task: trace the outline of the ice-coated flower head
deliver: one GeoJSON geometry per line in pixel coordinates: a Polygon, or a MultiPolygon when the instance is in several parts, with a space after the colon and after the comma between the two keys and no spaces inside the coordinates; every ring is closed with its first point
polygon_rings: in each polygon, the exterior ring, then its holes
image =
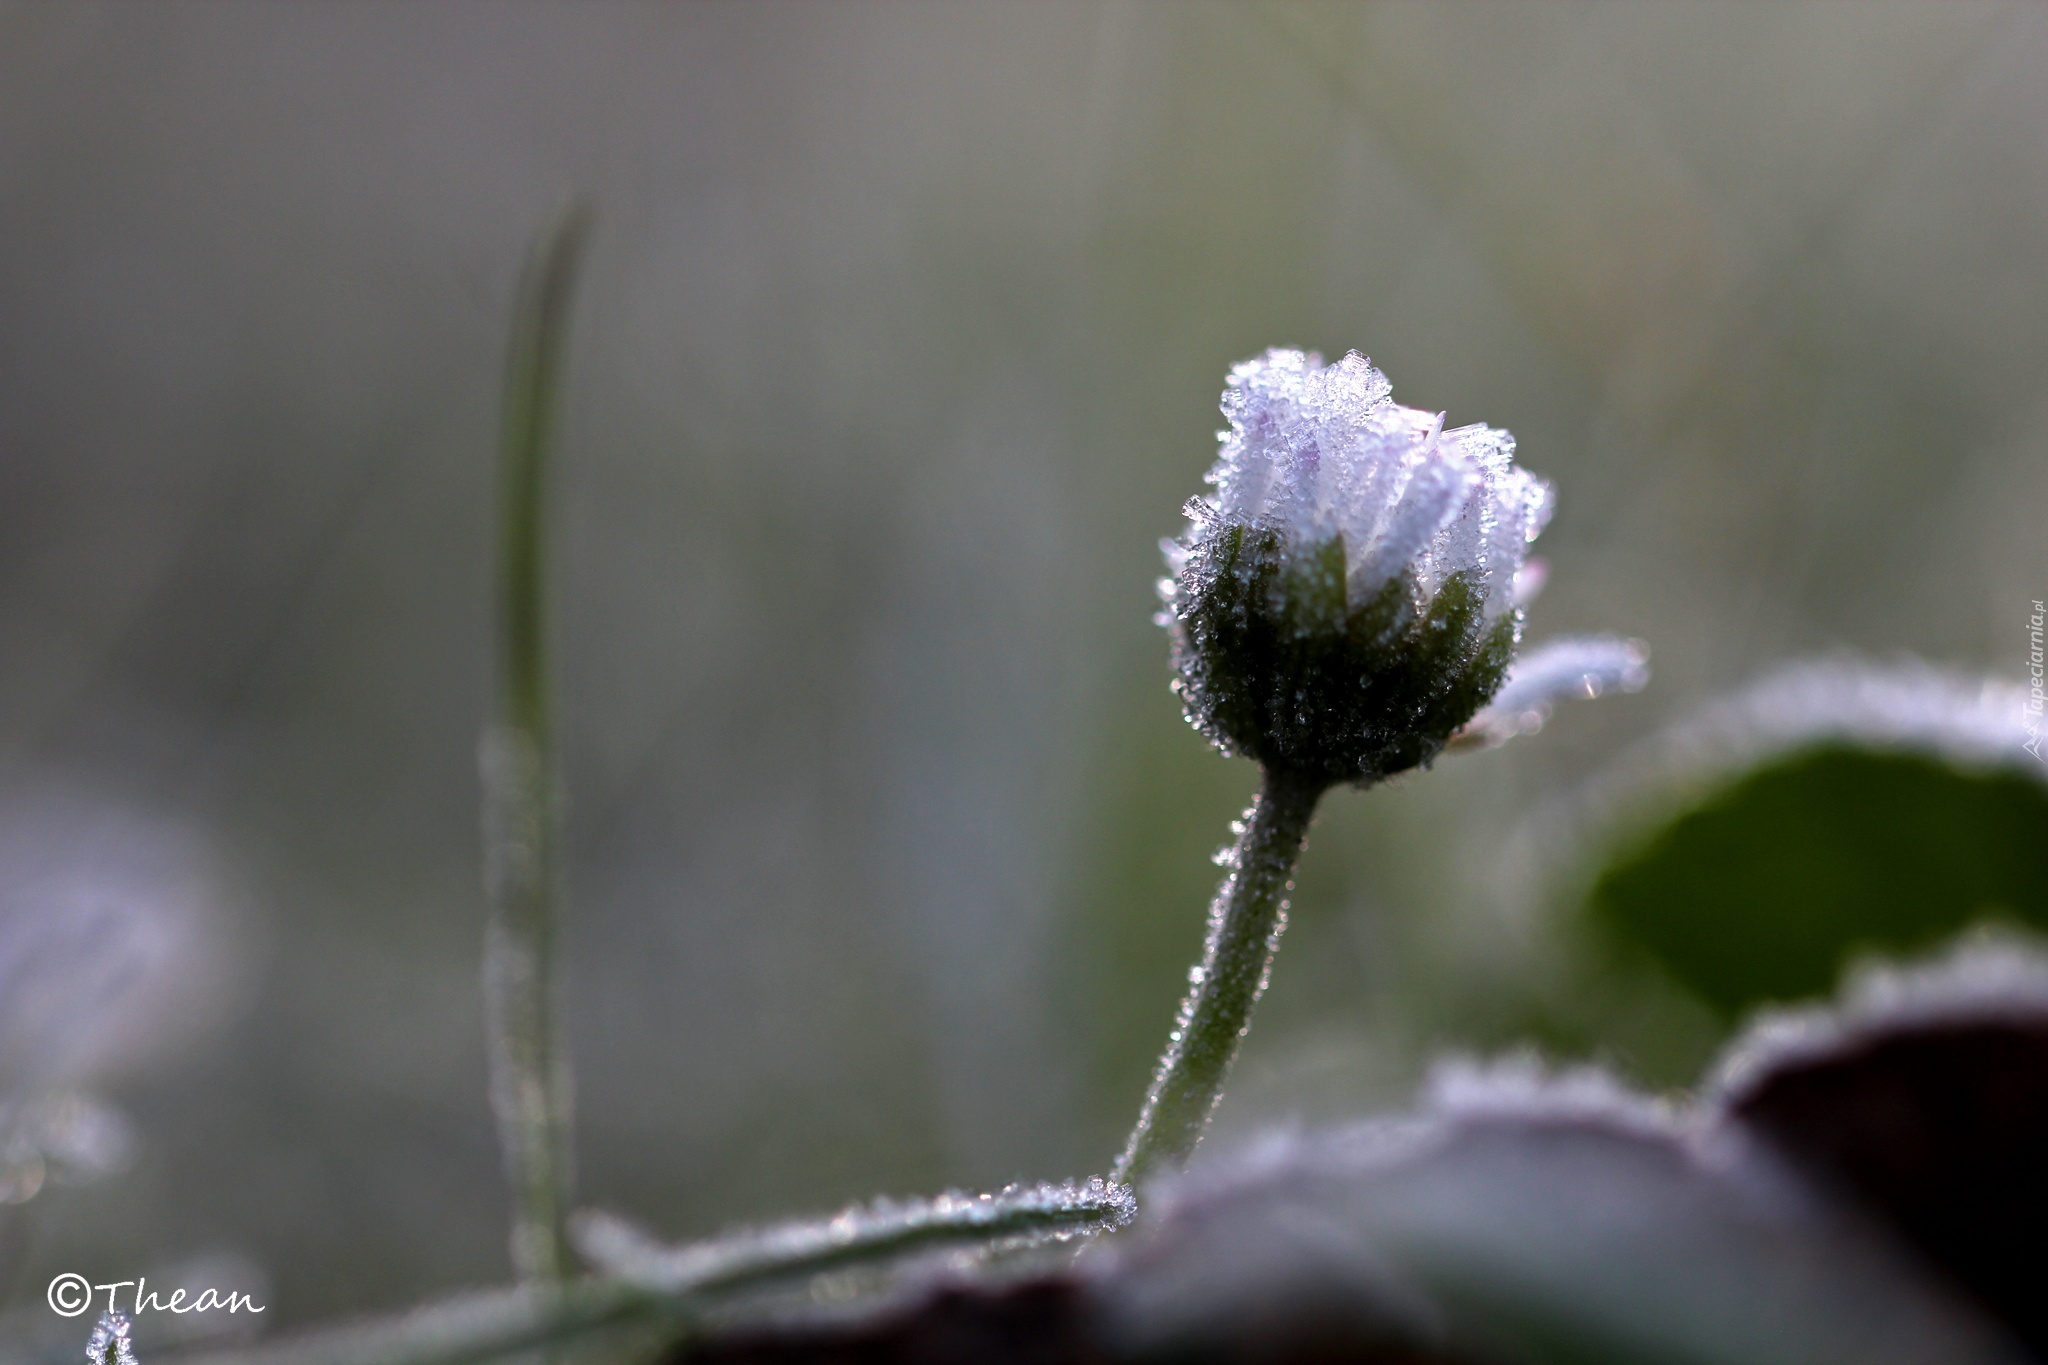
{"type": "Polygon", "coordinates": [[[1476,425],[1444,430],[1442,416],[1396,405],[1386,376],[1355,351],[1326,367],[1318,354],[1276,348],[1231,370],[1221,404],[1229,423],[1208,480],[1216,491],[1189,503],[1190,529],[1166,547],[1172,577],[1162,584],[1180,694],[1190,720],[1223,749],[1307,777],[1364,784],[1428,762],[1497,689],[1513,657],[1521,626],[1514,581],[1552,506],[1550,485],[1513,465],[1514,439],[1505,431],[1476,425]]]}

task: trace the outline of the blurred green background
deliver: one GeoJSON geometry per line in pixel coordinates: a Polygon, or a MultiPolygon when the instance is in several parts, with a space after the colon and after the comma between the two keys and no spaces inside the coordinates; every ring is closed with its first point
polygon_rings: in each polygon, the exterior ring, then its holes
{"type": "MultiPolygon", "coordinates": [[[[109,1280],[207,1255],[267,1276],[270,1328],[505,1276],[506,1203],[483,1085],[475,741],[487,688],[492,458],[504,334],[516,268],[532,235],[573,192],[598,200],[561,429],[557,617],[570,857],[567,945],[583,1196],[680,1236],[865,1195],[1100,1171],[1129,1121],[1200,938],[1216,849],[1253,783],[1179,721],[1152,612],[1159,551],[1212,458],[1224,370],[1273,343],[1369,352],[1406,403],[1510,428],[1560,494],[1530,636],[1612,629],[1653,643],[1649,691],[1565,711],[1543,735],[1328,805],[1302,870],[1294,925],[1219,1123],[1219,1136],[1400,1105],[1432,1054],[1505,1044],[1571,979],[1524,875],[1529,831],[1628,744],[1782,657],[1845,647],[2018,675],[2031,599],[2048,594],[2048,10],[1942,4],[0,5],[0,801],[12,820],[80,801],[181,848],[174,947],[149,960],[151,1001],[70,1078],[113,1099],[135,1131],[130,1170],[8,1209],[7,1302],[33,1307],[58,1269],[109,1280]]],[[[1650,1082],[1683,1081],[1722,1021],[1667,995],[1590,1045],[1650,1082]]]]}

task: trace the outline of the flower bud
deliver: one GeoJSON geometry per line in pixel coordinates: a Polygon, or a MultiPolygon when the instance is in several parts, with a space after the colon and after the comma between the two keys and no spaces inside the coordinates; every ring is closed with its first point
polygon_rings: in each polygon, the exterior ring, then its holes
{"type": "Polygon", "coordinates": [[[1514,579],[1551,509],[1550,486],[1514,465],[1510,433],[1478,425],[1444,431],[1441,416],[1393,404],[1387,378],[1355,351],[1327,368],[1314,353],[1276,349],[1231,371],[1221,406],[1230,424],[1209,480],[1216,492],[1190,502],[1187,534],[1165,547],[1173,576],[1162,585],[1180,696],[1189,719],[1222,749],[1307,778],[1364,785],[1430,761],[1497,689],[1513,657],[1521,626],[1514,579]]]}

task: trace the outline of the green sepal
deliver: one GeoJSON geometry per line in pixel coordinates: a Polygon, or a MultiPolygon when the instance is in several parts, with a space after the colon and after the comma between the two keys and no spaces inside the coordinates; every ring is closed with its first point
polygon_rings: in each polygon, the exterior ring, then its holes
{"type": "Polygon", "coordinates": [[[1211,527],[1189,544],[1174,603],[1176,685],[1189,719],[1225,751],[1328,782],[1370,783],[1432,761],[1450,736],[1490,698],[1504,677],[1517,641],[1518,615],[1485,621],[1486,585],[1473,573],[1452,574],[1426,601],[1413,576],[1404,570],[1362,600],[1353,600],[1348,583],[1346,547],[1340,536],[1291,550],[1271,528],[1232,524],[1211,527]]]}

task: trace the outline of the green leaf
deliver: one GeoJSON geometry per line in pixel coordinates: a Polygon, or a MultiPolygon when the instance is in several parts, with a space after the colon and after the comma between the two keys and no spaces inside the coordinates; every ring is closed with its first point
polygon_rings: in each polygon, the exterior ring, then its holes
{"type": "Polygon", "coordinates": [[[1606,804],[1628,816],[1610,821],[1583,902],[1588,919],[1610,940],[1640,952],[1728,1018],[1756,1004],[1825,994],[1850,959],[1869,952],[1906,953],[1941,941],[1973,922],[2000,918],[2048,929],[2048,772],[2020,747],[2025,736],[2014,691],[1915,668],[1880,670],[1835,665],[1797,669],[1768,681],[1667,739],[1650,775],[1621,783],[1606,804]]]}

